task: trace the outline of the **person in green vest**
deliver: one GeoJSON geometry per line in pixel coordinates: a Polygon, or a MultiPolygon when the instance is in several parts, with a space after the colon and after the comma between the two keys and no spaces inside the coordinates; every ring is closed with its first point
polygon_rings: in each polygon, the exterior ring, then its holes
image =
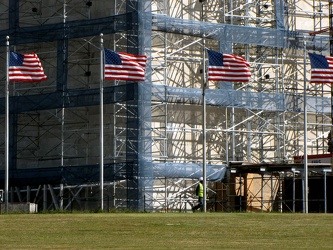
{"type": "Polygon", "coordinates": [[[199,202],[196,206],[192,207],[192,211],[194,212],[198,210],[200,208],[201,211],[203,211],[203,198],[204,194],[203,181],[203,177],[200,177],[199,182],[196,188],[196,196],[198,196],[198,202],[199,202]]]}

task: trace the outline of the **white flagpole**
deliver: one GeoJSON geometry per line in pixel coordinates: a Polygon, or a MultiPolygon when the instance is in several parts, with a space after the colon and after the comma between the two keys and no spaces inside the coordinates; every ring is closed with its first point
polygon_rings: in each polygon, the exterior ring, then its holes
{"type": "MultiPolygon", "coordinates": [[[[206,68],[205,61],[205,40],[204,36],[202,40],[203,42],[203,52],[202,73],[202,96],[203,114],[202,118],[203,120],[202,124],[203,142],[203,162],[202,166],[203,176],[203,212],[206,212],[207,208],[207,204],[206,189],[207,191],[206,183],[207,185],[206,176],[206,93],[206,89],[207,85],[206,78],[206,71],[205,66],[206,68]]],[[[203,22],[203,18],[204,2],[207,0],[199,0],[200,3],[201,1],[201,14],[200,21],[203,22]]]]}
{"type": "Polygon", "coordinates": [[[103,212],[103,204],[104,196],[103,192],[104,186],[104,118],[103,120],[104,114],[104,99],[103,94],[104,68],[104,54],[103,37],[103,33],[101,33],[100,36],[100,199],[101,201],[100,208],[103,212]]]}
{"type": "Polygon", "coordinates": [[[6,108],[5,114],[6,112],[5,119],[5,211],[7,214],[8,210],[8,200],[9,194],[8,196],[9,178],[9,63],[10,57],[9,40],[9,36],[6,36],[6,47],[7,51],[6,60],[6,74],[5,95],[5,110],[6,108]]]}
{"type": "Polygon", "coordinates": [[[304,200],[303,211],[304,213],[308,213],[308,164],[307,145],[307,95],[306,91],[307,87],[306,78],[306,44],[305,35],[304,37],[304,169],[303,173],[304,183],[304,190],[303,188],[304,196],[303,194],[304,200]]]}
{"type": "Polygon", "coordinates": [[[203,211],[206,212],[207,208],[207,201],[206,192],[207,188],[206,186],[207,182],[206,177],[206,150],[207,152],[206,147],[206,94],[205,96],[206,88],[205,69],[205,52],[204,50],[203,57],[203,102],[203,211]]]}

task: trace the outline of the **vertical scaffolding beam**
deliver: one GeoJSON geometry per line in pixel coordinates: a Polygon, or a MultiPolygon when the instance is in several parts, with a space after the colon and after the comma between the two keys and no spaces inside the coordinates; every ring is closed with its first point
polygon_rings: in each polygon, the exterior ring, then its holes
{"type": "Polygon", "coordinates": [[[263,212],[264,208],[264,173],[261,173],[261,212],[263,212]]]}
{"type": "Polygon", "coordinates": [[[44,212],[47,211],[47,184],[44,184],[43,187],[43,210],[44,212]]]}
{"type": "MultiPolygon", "coordinates": [[[[139,175],[139,146],[138,148],[139,140],[139,113],[138,113],[140,102],[138,92],[139,88],[138,83],[135,88],[134,93],[125,93],[132,96],[126,100],[131,100],[126,102],[127,117],[126,126],[127,130],[126,135],[126,165],[127,187],[127,208],[134,210],[139,210],[139,204],[140,199],[139,182],[142,181],[139,175]]],[[[126,0],[126,12],[133,12],[131,23],[128,19],[128,25],[131,25],[131,30],[127,32],[126,36],[127,38],[127,52],[134,54],[139,54],[138,43],[139,45],[138,30],[139,26],[138,5],[138,1],[126,0]]]]}
{"type": "Polygon", "coordinates": [[[327,174],[325,170],[323,170],[324,174],[324,213],[327,213],[327,174]]]}
{"type": "MultiPolygon", "coordinates": [[[[15,34],[15,32],[14,32],[19,25],[19,1],[17,0],[9,0],[9,4],[8,8],[9,12],[8,13],[8,24],[9,30],[15,34]]],[[[12,40],[15,45],[16,41],[16,36],[14,35],[12,36],[11,37],[11,42],[12,40]]]]}

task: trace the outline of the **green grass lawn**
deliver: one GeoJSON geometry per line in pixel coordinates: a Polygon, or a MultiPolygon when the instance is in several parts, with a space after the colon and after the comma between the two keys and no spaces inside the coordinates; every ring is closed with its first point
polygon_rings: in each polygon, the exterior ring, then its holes
{"type": "Polygon", "coordinates": [[[290,214],[268,213],[154,213],[83,213],[61,214],[0,214],[1,223],[0,242],[1,249],[219,249],[223,248],[238,249],[333,249],[333,214],[290,214]]]}

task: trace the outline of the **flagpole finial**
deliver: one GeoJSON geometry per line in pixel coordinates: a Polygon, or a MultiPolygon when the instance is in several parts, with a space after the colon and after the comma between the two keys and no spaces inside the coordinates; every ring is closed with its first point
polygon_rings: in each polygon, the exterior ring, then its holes
{"type": "Polygon", "coordinates": [[[104,40],[103,37],[103,33],[100,33],[100,37],[101,45],[102,46],[104,41],[102,40],[104,40]]]}

